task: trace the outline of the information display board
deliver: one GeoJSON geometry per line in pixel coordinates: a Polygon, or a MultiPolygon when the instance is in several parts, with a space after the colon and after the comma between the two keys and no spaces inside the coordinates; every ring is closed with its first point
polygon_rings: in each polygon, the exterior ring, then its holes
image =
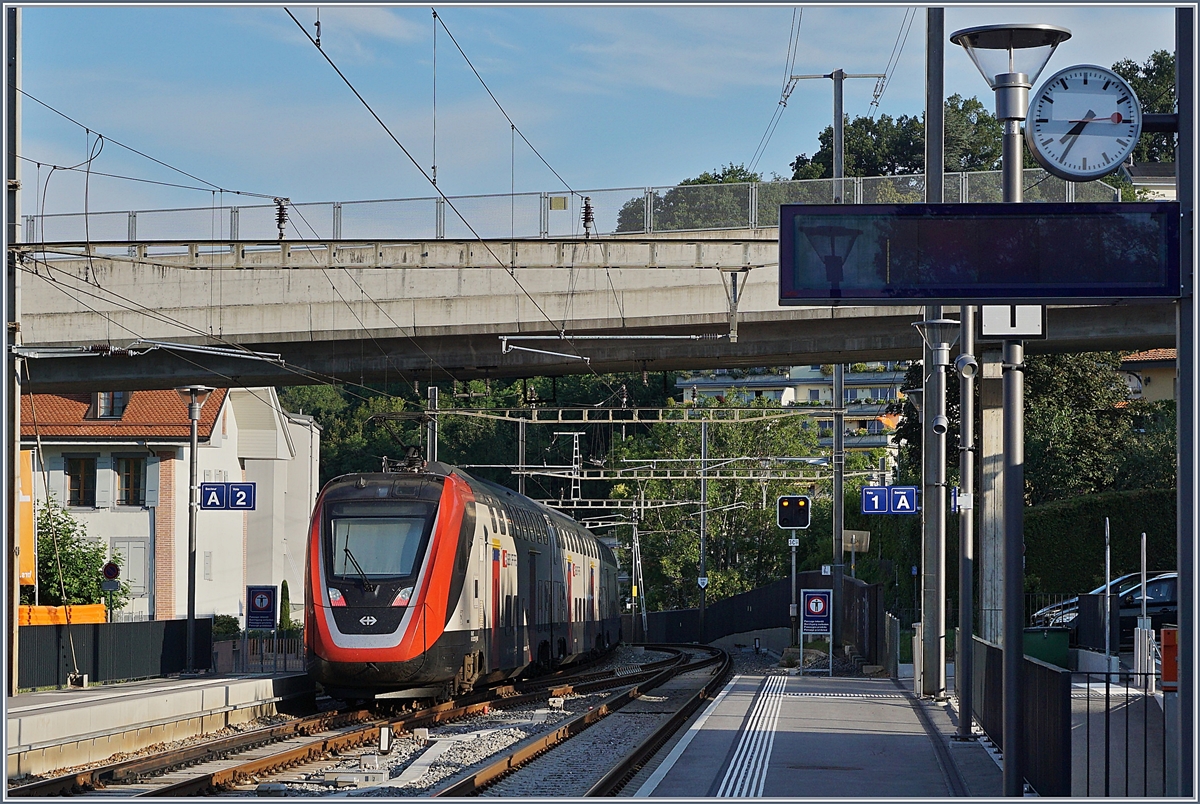
{"type": "Polygon", "coordinates": [[[936,302],[947,303],[1099,303],[1116,299],[1170,299],[1179,297],[1179,204],[1164,202],[1110,203],[782,205],[780,209],[780,305],[807,305],[843,301],[904,304],[936,302]]]}

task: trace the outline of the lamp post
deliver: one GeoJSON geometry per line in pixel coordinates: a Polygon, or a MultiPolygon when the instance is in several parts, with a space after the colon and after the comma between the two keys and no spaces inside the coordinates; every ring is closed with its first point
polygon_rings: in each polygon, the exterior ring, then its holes
{"type": "Polygon", "coordinates": [[[190,423],[190,452],[188,580],[186,642],[187,640],[185,672],[194,672],[195,666],[195,615],[196,583],[197,523],[199,504],[198,466],[198,424],[202,407],[213,389],[205,386],[193,385],[175,388],[177,392],[188,407],[188,415],[190,423]]]}
{"type": "MultiPolygon", "coordinates": [[[[1003,588],[1003,613],[1002,720],[1004,765],[1003,776],[1004,796],[1023,796],[1024,780],[1022,764],[1022,705],[1020,683],[1023,652],[1024,601],[1023,596],[1023,507],[1024,503],[1023,342],[1011,339],[1003,345],[1003,588]]],[[[1000,25],[977,26],[955,32],[949,40],[963,47],[996,95],[996,116],[1003,126],[1002,169],[1002,197],[1005,202],[1023,201],[1022,175],[1023,153],[1020,124],[1026,118],[1029,90],[1059,44],[1071,37],[1069,29],[1045,24],[1000,25]]]]}
{"type": "MultiPolygon", "coordinates": [[[[801,230],[824,264],[826,275],[826,280],[830,285],[832,297],[841,297],[840,286],[843,280],[843,267],[856,240],[863,231],[837,226],[803,227],[801,230]]],[[[835,400],[835,407],[842,406],[835,400]]],[[[795,279],[799,285],[799,277],[795,279]]]]}
{"type": "Polygon", "coordinates": [[[949,428],[946,413],[946,370],[949,365],[949,350],[958,337],[959,321],[940,317],[941,307],[936,305],[931,308],[937,317],[914,323],[924,342],[930,358],[929,365],[925,367],[927,396],[923,404],[927,412],[922,417],[922,443],[932,448],[924,457],[922,518],[923,526],[923,558],[922,598],[923,645],[921,690],[923,694],[942,700],[946,698],[945,635],[945,582],[946,434],[949,428]]]}

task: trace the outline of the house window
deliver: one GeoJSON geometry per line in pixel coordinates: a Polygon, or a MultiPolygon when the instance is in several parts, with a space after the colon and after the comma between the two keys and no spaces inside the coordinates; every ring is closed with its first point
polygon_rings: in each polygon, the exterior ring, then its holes
{"type": "Polygon", "coordinates": [[[129,393],[125,391],[97,392],[95,409],[97,418],[121,418],[127,404],[129,393]]]}
{"type": "Polygon", "coordinates": [[[810,402],[816,402],[820,401],[820,389],[810,389],[808,392],[808,397],[810,402]]]}
{"type": "Polygon", "coordinates": [[[143,506],[145,502],[145,459],[138,457],[128,457],[115,459],[115,466],[117,473],[117,504],[125,506],[143,506]]]}
{"type": "Polygon", "coordinates": [[[68,482],[68,502],[69,506],[86,507],[95,507],[96,497],[96,458],[66,458],[66,470],[68,482]]]}

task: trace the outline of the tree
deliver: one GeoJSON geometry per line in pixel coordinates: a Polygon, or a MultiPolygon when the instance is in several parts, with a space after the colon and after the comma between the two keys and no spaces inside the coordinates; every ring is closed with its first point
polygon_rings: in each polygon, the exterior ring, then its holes
{"type": "MultiPolygon", "coordinates": [[[[1171,113],[1175,111],[1175,55],[1165,50],[1159,50],[1152,53],[1142,65],[1131,59],[1124,59],[1112,65],[1112,70],[1131,84],[1142,106],[1143,113],[1171,113]]],[[[1152,162],[1174,162],[1174,135],[1170,133],[1143,133],[1133,151],[1134,164],[1152,162]]]]}
{"type": "MultiPolygon", "coordinates": [[[[655,231],[718,228],[744,228],[748,225],[750,196],[746,183],[762,182],[762,176],[745,168],[744,164],[731,164],[712,171],[705,171],[695,178],[684,180],[676,187],[661,195],[654,195],[652,203],[653,227],[655,231]],[[708,185],[738,185],[719,190],[708,185]],[[705,190],[690,190],[685,188],[705,185],[705,190]]],[[[646,227],[644,197],[636,197],[626,202],[618,213],[617,232],[645,231],[646,227]]]]}
{"type": "MultiPolygon", "coordinates": [[[[107,601],[109,593],[101,589],[103,565],[109,560],[120,565],[122,557],[118,554],[108,557],[104,542],[88,537],[86,526],[54,500],[39,506],[37,517],[37,550],[38,595],[40,604],[57,606],[102,603],[107,601]]],[[[119,589],[111,594],[112,608],[119,609],[129,601],[130,589],[127,582],[122,581],[119,589]]],[[[32,588],[23,602],[32,603],[32,588]]]]}
{"type": "Polygon", "coordinates": [[[289,632],[295,627],[291,617],[291,607],[288,583],[285,578],[281,583],[279,605],[279,630],[285,633],[289,632]]]}
{"type": "MultiPolygon", "coordinates": [[[[844,176],[880,176],[924,173],[925,144],[924,117],[902,115],[896,119],[884,114],[877,120],[867,117],[847,118],[845,125],[844,176]]],[[[956,94],[945,101],[944,158],[945,170],[949,172],[998,170],[1000,166],[1002,130],[999,122],[976,97],[966,99],[956,94]]],[[[832,178],[833,146],[833,128],[829,125],[819,136],[820,147],[811,159],[802,153],[791,164],[794,179],[832,178]]],[[[1027,167],[1035,166],[1027,155],[1027,167]]]]}

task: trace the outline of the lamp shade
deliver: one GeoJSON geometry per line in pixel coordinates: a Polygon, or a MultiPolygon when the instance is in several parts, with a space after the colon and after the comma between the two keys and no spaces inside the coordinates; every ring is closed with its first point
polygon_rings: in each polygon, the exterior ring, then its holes
{"type": "Polygon", "coordinates": [[[1070,38],[1072,34],[1068,29],[1048,24],[998,24],[972,27],[960,30],[951,35],[950,41],[964,48],[991,88],[996,89],[1001,75],[1024,74],[1030,84],[1034,83],[1058,45],[1070,38]]]}
{"type": "Polygon", "coordinates": [[[916,322],[912,324],[918,331],[927,346],[932,349],[941,344],[952,345],[957,341],[960,330],[960,321],[953,319],[935,319],[916,322]]]}
{"type": "Polygon", "coordinates": [[[193,401],[202,406],[214,389],[210,387],[199,385],[191,385],[187,386],[182,386],[175,389],[185,404],[191,404],[193,401]]]}

